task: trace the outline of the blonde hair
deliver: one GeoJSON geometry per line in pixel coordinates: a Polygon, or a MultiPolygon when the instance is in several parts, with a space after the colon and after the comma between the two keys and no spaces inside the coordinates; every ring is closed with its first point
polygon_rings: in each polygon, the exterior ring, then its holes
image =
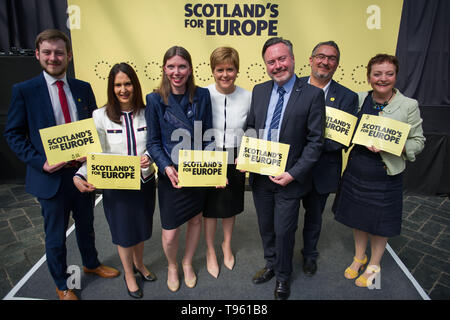
{"type": "Polygon", "coordinates": [[[211,71],[214,72],[215,67],[220,64],[227,63],[227,62],[233,64],[237,71],[239,71],[239,55],[237,51],[233,48],[231,47],[220,47],[216,49],[211,53],[210,57],[210,61],[211,71]]]}

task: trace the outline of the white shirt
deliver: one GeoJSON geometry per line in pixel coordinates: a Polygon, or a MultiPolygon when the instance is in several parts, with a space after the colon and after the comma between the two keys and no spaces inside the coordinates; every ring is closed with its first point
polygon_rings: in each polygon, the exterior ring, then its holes
{"type": "MultiPolygon", "coordinates": [[[[325,86],[321,89],[324,91],[325,99],[325,101],[329,90],[329,88],[331,83],[331,79],[330,79],[326,86],[325,86]]],[[[310,77],[308,77],[308,82],[306,83],[311,84],[310,81],[310,77]]]]}
{"type": "Polygon", "coordinates": [[[210,93],[212,108],[212,116],[213,128],[216,129],[215,136],[216,146],[222,148],[234,148],[239,146],[243,135],[246,119],[250,109],[251,99],[251,92],[248,91],[236,85],[234,92],[230,94],[223,94],[216,90],[215,83],[207,87],[210,93]]]}
{"type": "Polygon", "coordinates": [[[43,71],[43,74],[46,81],[49,92],[51,102],[57,126],[66,123],[63,115],[61,106],[59,98],[58,88],[56,84],[56,81],[60,80],[64,82],[63,88],[65,92],[70,114],[71,120],[73,122],[78,121],[78,114],[75,102],[72,95],[70,88],[68,84],[66,73],[62,79],[58,79],[51,76],[47,72],[43,71]]]}

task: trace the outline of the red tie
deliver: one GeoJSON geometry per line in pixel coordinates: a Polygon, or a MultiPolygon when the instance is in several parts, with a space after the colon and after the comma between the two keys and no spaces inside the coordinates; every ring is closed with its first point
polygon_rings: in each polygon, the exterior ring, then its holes
{"type": "Polygon", "coordinates": [[[65,123],[70,123],[71,121],[71,119],[68,104],[64,89],[63,88],[64,82],[60,80],[56,81],[56,82],[58,89],[58,93],[61,106],[65,121],[65,123]]]}

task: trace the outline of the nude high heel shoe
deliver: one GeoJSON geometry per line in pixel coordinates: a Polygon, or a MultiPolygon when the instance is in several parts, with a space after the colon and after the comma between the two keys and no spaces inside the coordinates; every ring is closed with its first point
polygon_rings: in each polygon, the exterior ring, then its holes
{"type": "Polygon", "coordinates": [[[184,279],[185,283],[188,288],[194,288],[196,285],[197,281],[197,277],[195,273],[194,271],[194,277],[189,279],[186,276],[186,270],[187,268],[191,268],[193,271],[193,268],[191,264],[183,264],[184,279]]]}
{"type": "Polygon", "coordinates": [[[235,258],[230,249],[230,252],[231,256],[229,255],[225,255],[224,244],[223,242],[222,245],[222,250],[224,254],[224,265],[230,270],[232,270],[234,268],[235,262],[235,258]]]}
{"type": "Polygon", "coordinates": [[[219,274],[219,266],[218,264],[216,255],[214,253],[214,256],[207,253],[206,254],[207,266],[207,270],[213,277],[217,279],[219,274]]]}
{"type": "Polygon", "coordinates": [[[178,276],[178,267],[172,268],[169,265],[168,270],[168,274],[167,285],[170,291],[174,292],[178,291],[178,290],[180,286],[180,282],[178,276]],[[176,280],[170,280],[169,274],[171,273],[171,268],[172,270],[172,272],[176,272],[177,276],[176,280]],[[175,271],[173,270],[174,268],[175,270],[175,271]]]}

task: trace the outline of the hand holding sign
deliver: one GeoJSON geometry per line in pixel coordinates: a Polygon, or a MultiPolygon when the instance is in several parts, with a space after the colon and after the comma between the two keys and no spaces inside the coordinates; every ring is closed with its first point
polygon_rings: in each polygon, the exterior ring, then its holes
{"type": "Polygon", "coordinates": [[[46,160],[43,167],[43,170],[49,173],[52,173],[57,171],[64,167],[67,163],[65,161],[63,162],[58,163],[53,165],[49,165],[48,161],[46,160]]]}
{"type": "Polygon", "coordinates": [[[82,193],[88,192],[92,192],[96,190],[95,186],[86,181],[81,178],[77,176],[74,176],[73,180],[74,184],[78,190],[82,193]]]}
{"type": "Polygon", "coordinates": [[[283,172],[283,173],[275,177],[269,176],[269,179],[273,182],[284,187],[294,180],[294,178],[287,172],[283,172]]]}
{"type": "Polygon", "coordinates": [[[169,178],[171,182],[173,187],[179,189],[177,188],[181,188],[182,187],[178,185],[179,182],[178,177],[178,173],[174,166],[172,165],[165,168],[165,173],[168,178],[169,178]]]}

